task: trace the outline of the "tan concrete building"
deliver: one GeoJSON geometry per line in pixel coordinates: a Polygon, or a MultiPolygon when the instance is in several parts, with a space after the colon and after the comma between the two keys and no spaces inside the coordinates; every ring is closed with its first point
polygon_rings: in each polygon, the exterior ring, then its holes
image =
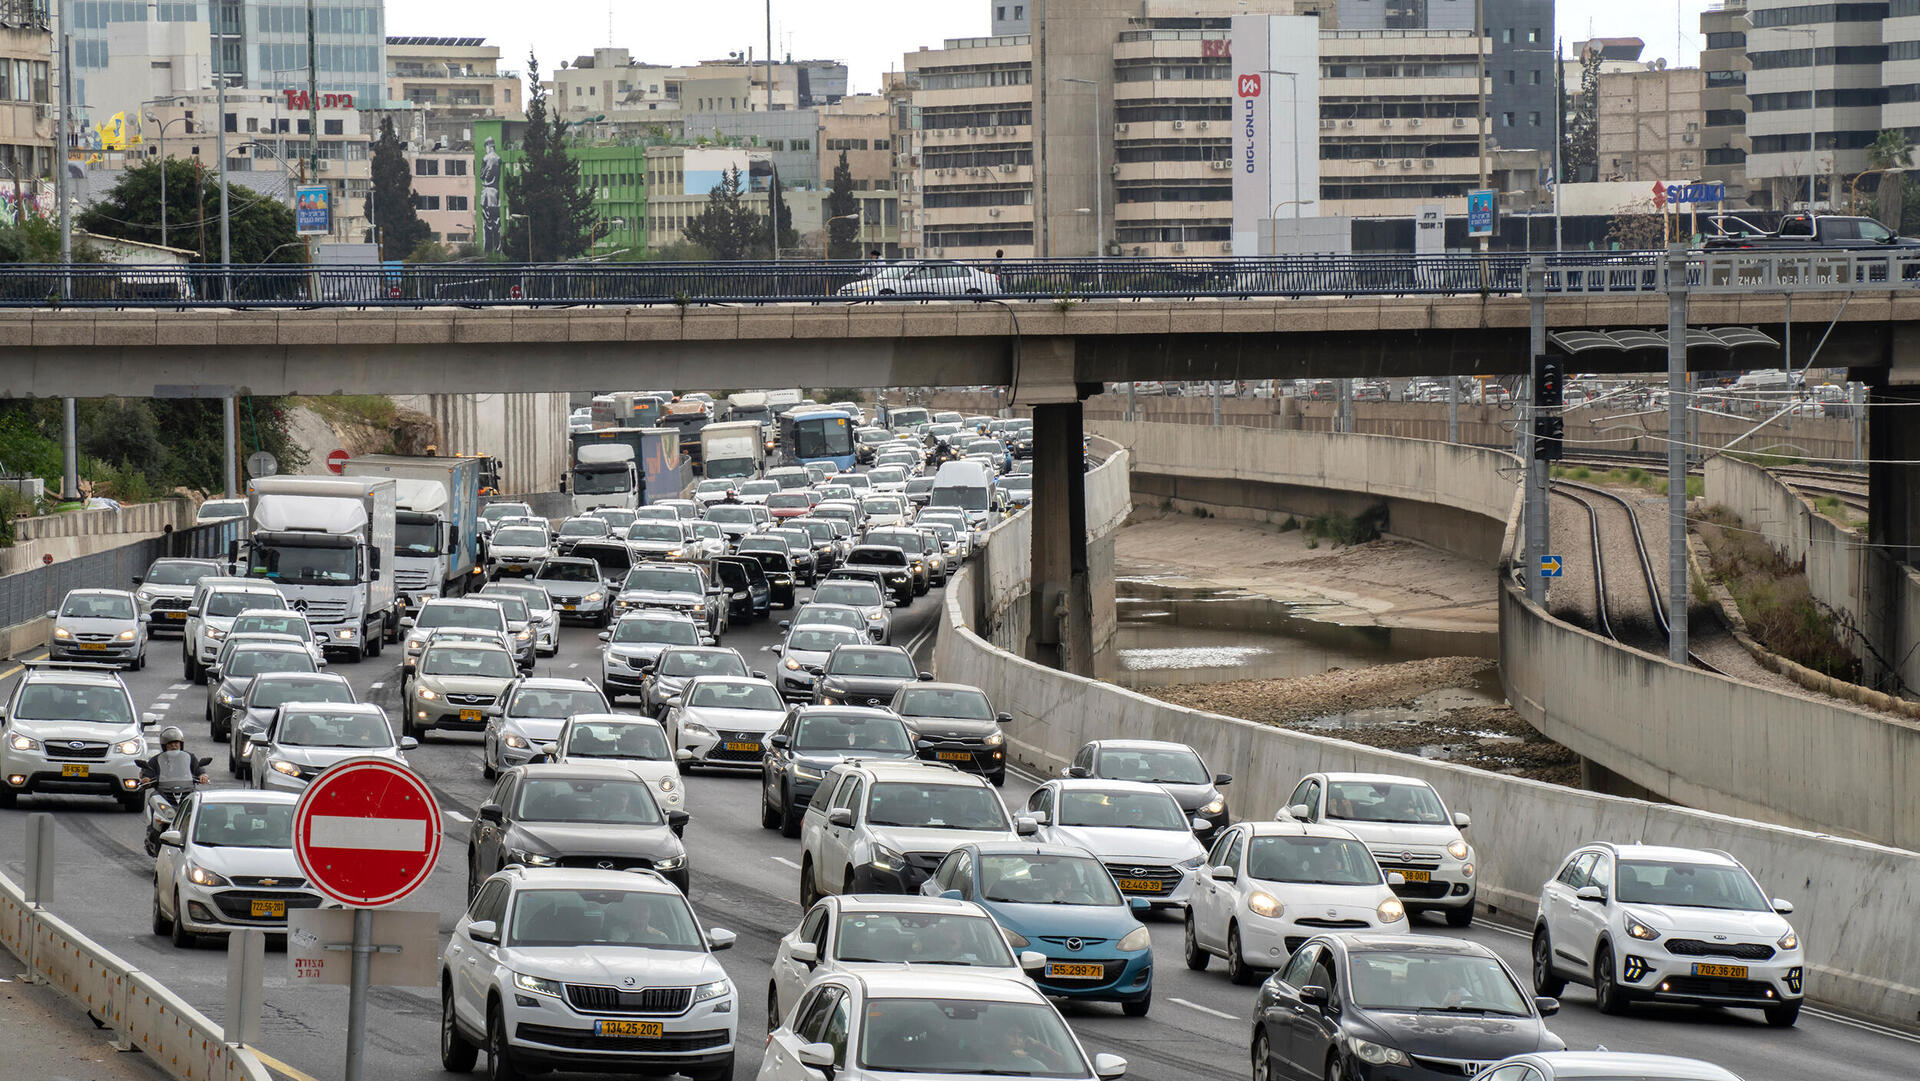
{"type": "Polygon", "coordinates": [[[470,150],[454,151],[410,151],[407,156],[413,174],[412,183],[416,212],[432,231],[432,240],[438,243],[454,245],[477,242],[473,199],[476,185],[471,174],[472,154],[470,150]]]}
{"type": "Polygon", "coordinates": [[[1705,118],[1702,102],[1706,74],[1697,68],[1602,74],[1599,79],[1597,158],[1600,179],[1645,182],[1699,179],[1704,159],[1702,136],[1705,118]]]}
{"type": "Polygon", "coordinates": [[[1740,0],[1731,0],[1702,12],[1699,23],[1704,42],[1699,61],[1703,74],[1702,106],[1704,115],[1700,141],[1703,162],[1699,171],[1702,180],[1725,183],[1729,202],[1745,201],[1749,192],[1745,161],[1752,145],[1746,133],[1747,108],[1746,81],[1751,65],[1747,55],[1746,7],[1740,0]]]}
{"type": "Polygon", "coordinates": [[[1412,216],[1421,205],[1442,205],[1449,216],[1465,215],[1467,191],[1479,186],[1481,169],[1479,146],[1480,104],[1474,69],[1479,36],[1463,30],[1321,31],[1321,216],[1412,216]]]}
{"type": "MultiPolygon", "coordinates": [[[[472,142],[471,121],[479,117],[524,118],[520,73],[500,68],[500,48],[479,38],[396,36],[387,38],[387,95],[390,102],[411,109],[411,118],[395,117],[396,128],[409,143],[440,144],[450,149],[467,147],[472,142]]],[[[367,129],[377,130],[377,121],[367,129]]]]}
{"type": "Polygon", "coordinates": [[[0,86],[0,186],[10,201],[16,189],[31,202],[34,178],[53,176],[53,135],[50,70],[52,39],[44,5],[35,5],[22,0],[6,0],[0,7],[10,13],[0,26],[0,86]]]}
{"type": "Polygon", "coordinates": [[[902,201],[901,245],[925,256],[957,258],[992,257],[998,250],[1015,259],[1036,255],[1032,45],[1029,35],[948,40],[943,48],[906,54],[903,65],[916,147],[900,186],[915,193],[910,205],[902,201]]]}

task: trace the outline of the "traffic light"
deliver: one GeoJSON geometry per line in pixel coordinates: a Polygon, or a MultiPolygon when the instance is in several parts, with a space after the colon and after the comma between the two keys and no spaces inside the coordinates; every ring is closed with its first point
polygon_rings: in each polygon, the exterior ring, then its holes
{"type": "Polygon", "coordinates": [[[1560,413],[1563,401],[1562,368],[1560,361],[1552,356],[1541,355],[1534,358],[1534,380],[1533,458],[1540,461],[1556,461],[1563,457],[1564,423],[1560,413]]]}

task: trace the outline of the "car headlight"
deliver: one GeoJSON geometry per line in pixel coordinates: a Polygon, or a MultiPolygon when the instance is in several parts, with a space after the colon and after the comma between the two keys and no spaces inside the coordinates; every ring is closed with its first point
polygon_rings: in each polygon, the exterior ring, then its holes
{"type": "Polygon", "coordinates": [[[270,769],[288,776],[297,777],[301,776],[301,768],[296,764],[286,759],[273,759],[270,764],[270,769]]]}
{"type": "Polygon", "coordinates": [[[1389,897],[1377,906],[1376,913],[1381,923],[1385,924],[1397,922],[1405,918],[1405,911],[1402,902],[1397,898],[1389,897]]]}
{"type": "Polygon", "coordinates": [[[434,701],[439,698],[438,694],[430,688],[421,685],[417,690],[418,697],[427,701],[434,701]]]}
{"type": "Polygon", "coordinates": [[[891,871],[901,869],[905,864],[905,858],[903,854],[887,846],[877,843],[872,845],[868,862],[874,867],[884,871],[891,871]]]}
{"type": "Polygon", "coordinates": [[[683,854],[654,861],[652,869],[663,872],[675,872],[685,868],[689,858],[683,854]]]}
{"type": "Polygon", "coordinates": [[[555,857],[524,850],[509,850],[507,854],[507,863],[518,863],[524,866],[532,867],[553,866],[558,862],[555,857]]]}
{"type": "Polygon", "coordinates": [[[726,978],[695,987],[692,1002],[696,1004],[725,997],[732,992],[732,986],[726,978]]]}
{"type": "Polygon", "coordinates": [[[409,639],[405,644],[406,654],[411,657],[420,653],[424,645],[424,640],[409,639]]]}
{"type": "Polygon", "coordinates": [[[588,594],[581,598],[581,603],[594,603],[603,600],[603,594],[599,592],[594,592],[588,594]]]}
{"type": "Polygon", "coordinates": [[[825,768],[815,768],[796,761],[792,767],[794,777],[799,780],[818,781],[824,778],[825,768]]]}
{"type": "Polygon", "coordinates": [[[792,658],[788,658],[783,661],[783,666],[790,671],[801,671],[802,665],[792,658]]]}
{"type": "Polygon", "coordinates": [[[9,745],[12,749],[20,751],[30,751],[40,749],[41,743],[37,740],[18,733],[9,738],[9,745]]]}
{"type": "Polygon", "coordinates": [[[1256,891],[1248,897],[1248,908],[1257,915],[1272,918],[1280,917],[1284,912],[1284,906],[1278,899],[1263,891],[1256,891]]]}
{"type": "Polygon", "coordinates": [[[824,705],[835,705],[840,704],[839,698],[829,694],[822,694],[819,701],[824,705]]]}
{"type": "Polygon", "coordinates": [[[130,641],[134,640],[136,632],[132,629],[128,629],[120,632],[116,636],[119,641],[130,641]]]}
{"type": "Polygon", "coordinates": [[[884,612],[880,611],[875,611],[868,616],[869,621],[877,622],[882,620],[884,618],[884,612]]]}
{"type": "Polygon", "coordinates": [[[342,627],[337,629],[333,632],[335,638],[344,641],[349,641],[355,638],[355,631],[351,628],[342,627]]]}
{"type": "Polygon", "coordinates": [[[662,776],[655,782],[662,792],[672,792],[675,788],[675,782],[673,778],[669,776],[662,776]]]}
{"type": "Polygon", "coordinates": [[[226,635],[226,631],[213,627],[204,627],[206,636],[211,640],[216,641],[223,639],[226,635]]]}
{"type": "Polygon", "coordinates": [[[516,749],[526,749],[530,748],[530,743],[526,738],[516,733],[508,732],[503,735],[503,740],[507,746],[516,749]]]}
{"type": "Polygon", "coordinates": [[[143,741],[137,738],[122,741],[114,744],[112,749],[117,753],[127,755],[140,753],[143,749],[143,741]]]}
{"type": "Polygon", "coordinates": [[[530,640],[532,635],[531,628],[526,628],[515,634],[515,639],[522,642],[530,640]]]}
{"type": "Polygon", "coordinates": [[[1004,744],[1005,738],[1003,733],[996,731],[987,735],[983,741],[986,746],[991,747],[997,747],[1004,744]]]}
{"type": "Polygon", "coordinates": [[[190,882],[203,887],[218,887],[230,885],[229,880],[224,877],[196,864],[189,863],[187,869],[187,876],[190,882]]]}
{"type": "Polygon", "coordinates": [[[1146,927],[1140,926],[1131,931],[1120,940],[1117,947],[1121,952],[1131,952],[1150,948],[1150,933],[1146,927]]]}
{"type": "Polygon", "coordinates": [[[1446,852],[1455,860],[1465,860],[1468,856],[1470,851],[1464,840],[1455,840],[1447,846],[1446,852]]]}
{"type": "Polygon", "coordinates": [[[1643,941],[1653,941],[1661,938],[1661,932],[1651,927],[1642,917],[1630,911],[1622,914],[1624,929],[1628,936],[1643,941]]]}
{"type": "Polygon", "coordinates": [[[1030,943],[1026,937],[1010,929],[1002,928],[1004,936],[1011,947],[1016,950],[1026,949],[1030,943]]]}
{"type": "Polygon", "coordinates": [[[691,722],[685,722],[682,727],[683,733],[690,736],[701,739],[713,739],[718,738],[713,730],[702,724],[691,722]]]}
{"type": "Polygon", "coordinates": [[[562,997],[563,992],[562,985],[557,981],[521,973],[514,973],[514,985],[515,989],[557,998],[562,997]]]}
{"type": "Polygon", "coordinates": [[[71,631],[66,628],[56,626],[53,632],[54,638],[64,640],[71,639],[73,636],[71,631]]]}
{"type": "Polygon", "coordinates": [[[223,691],[218,694],[218,700],[221,705],[229,707],[236,707],[240,705],[242,701],[240,697],[229,692],[223,691]]]}
{"type": "Polygon", "coordinates": [[[1793,930],[1789,929],[1777,942],[1778,948],[1783,951],[1790,951],[1797,950],[1799,946],[1797,935],[1793,930]]]}
{"type": "Polygon", "coordinates": [[[1371,1065],[1410,1065],[1407,1055],[1399,1049],[1355,1038],[1351,1042],[1351,1049],[1354,1056],[1371,1065]]]}
{"type": "Polygon", "coordinates": [[[1220,814],[1225,810],[1224,798],[1215,798],[1198,809],[1198,814],[1208,816],[1220,814]]]}
{"type": "Polygon", "coordinates": [[[154,594],[143,589],[136,591],[136,598],[143,603],[150,603],[154,598],[154,594]]]}

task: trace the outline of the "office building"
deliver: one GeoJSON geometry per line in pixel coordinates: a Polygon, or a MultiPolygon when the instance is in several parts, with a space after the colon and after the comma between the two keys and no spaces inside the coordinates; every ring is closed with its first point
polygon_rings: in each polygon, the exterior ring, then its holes
{"type": "Polygon", "coordinates": [[[33,207],[38,203],[34,179],[53,176],[53,119],[50,72],[52,37],[45,0],[0,0],[0,202],[5,204],[7,219],[17,220],[17,200],[33,207]]]}
{"type": "Polygon", "coordinates": [[[1705,73],[1699,68],[1676,69],[1659,66],[1651,70],[1600,75],[1598,82],[1597,155],[1599,179],[1606,181],[1686,181],[1702,178],[1705,73]]]}
{"type": "Polygon", "coordinates": [[[1747,110],[1746,80],[1750,67],[1746,50],[1748,25],[1745,20],[1746,8],[1742,0],[1732,0],[1703,12],[1699,24],[1704,43],[1699,59],[1703,77],[1702,103],[1704,118],[1701,142],[1703,149],[1701,180],[1725,184],[1729,203],[1745,202],[1749,195],[1745,163],[1751,146],[1746,132],[1747,110]]]}
{"type": "Polygon", "coordinates": [[[1751,28],[1745,31],[1748,58],[1746,131],[1751,145],[1745,164],[1752,200],[1780,208],[1806,200],[1809,174],[1816,176],[1816,202],[1827,203],[1840,181],[1867,168],[1867,150],[1883,127],[1907,125],[1887,121],[1907,115],[1920,119],[1920,106],[1903,99],[1920,98],[1920,16],[1888,18],[1888,4],[1850,3],[1808,6],[1796,0],[1748,0],[1751,28]],[[1891,40],[1890,35],[1902,35],[1910,40],[1891,40]]]}
{"type": "MultiPolygon", "coordinates": [[[[1488,115],[1491,122],[1490,139],[1501,148],[1551,151],[1555,137],[1553,111],[1557,107],[1554,80],[1554,0],[1481,0],[1487,33],[1488,115]]],[[[1389,29],[1474,31],[1475,0],[1337,0],[1337,28],[1344,31],[1389,29]]]]}
{"type": "Polygon", "coordinates": [[[1321,31],[1320,131],[1321,204],[1317,216],[1412,216],[1424,205],[1441,205],[1449,215],[1464,216],[1467,191],[1480,186],[1479,96],[1474,75],[1480,40],[1471,30],[1398,29],[1358,30],[1321,31]]]}
{"type": "Polygon", "coordinates": [[[770,67],[773,83],[770,103],[767,87],[768,64],[739,56],[687,66],[656,65],[636,60],[626,48],[602,47],[548,72],[546,83],[554,107],[565,120],[576,121],[594,117],[620,135],[630,126],[638,129],[634,134],[662,134],[678,122],[681,112],[703,113],[781,111],[817,108],[836,103],[847,94],[848,70],[844,62],[778,60],[770,67]]]}

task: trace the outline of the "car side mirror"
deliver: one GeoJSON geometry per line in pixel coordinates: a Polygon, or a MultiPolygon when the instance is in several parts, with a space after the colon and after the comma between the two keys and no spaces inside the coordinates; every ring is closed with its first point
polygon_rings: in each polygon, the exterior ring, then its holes
{"type": "Polygon", "coordinates": [[[1214,775],[1213,784],[1217,787],[1223,787],[1231,784],[1233,779],[1232,774],[1222,773],[1214,775]]]}
{"type": "Polygon", "coordinates": [[[416,624],[415,620],[411,615],[403,615],[399,620],[399,625],[402,630],[412,630],[416,624]]]}
{"type": "Polygon", "coordinates": [[[918,681],[930,682],[934,680],[934,675],[930,672],[923,671],[918,673],[918,681]]]}
{"type": "Polygon", "coordinates": [[[1213,825],[1209,820],[1196,816],[1190,819],[1190,824],[1195,831],[1204,832],[1211,829],[1213,825]]]}
{"type": "Polygon", "coordinates": [[[140,576],[133,576],[131,579],[131,584],[135,587],[139,587],[142,583],[144,579],[140,576]]]}
{"type": "Polygon", "coordinates": [[[597,637],[600,642],[606,642],[611,641],[612,633],[609,629],[598,632],[597,637]]]}
{"type": "Polygon", "coordinates": [[[832,1045],[824,1042],[816,1042],[803,1045],[796,1051],[796,1057],[803,1066],[819,1070],[826,1074],[830,1081],[835,1063],[835,1053],[832,1045]]]}
{"type": "Polygon", "coordinates": [[[1295,804],[1286,809],[1286,815],[1295,819],[1304,821],[1309,819],[1311,815],[1311,810],[1309,806],[1305,804],[1295,804]]]}
{"type": "Polygon", "coordinates": [[[1326,987],[1319,985],[1308,985],[1300,989],[1299,998],[1303,1004],[1322,1008],[1326,1008],[1330,1002],[1330,992],[1326,987]]]}
{"type": "Polygon", "coordinates": [[[1471,817],[1465,813],[1455,812],[1452,817],[1456,829],[1465,830],[1471,827],[1471,817]]]}
{"type": "Polygon", "coordinates": [[[183,834],[178,830],[166,830],[158,838],[159,843],[164,846],[179,847],[183,846],[183,834]]]}
{"type": "Polygon", "coordinates": [[[544,764],[550,764],[555,761],[554,757],[548,752],[540,752],[530,757],[527,764],[531,765],[544,764]]]}
{"type": "Polygon", "coordinates": [[[1037,833],[1040,823],[1032,817],[1022,815],[1015,820],[1015,832],[1017,836],[1031,836],[1037,833]]]}
{"type": "Polygon", "coordinates": [[[695,757],[693,752],[689,749],[685,748],[678,748],[675,753],[675,758],[676,762],[689,762],[693,761],[695,757]]]}
{"type": "Polygon", "coordinates": [[[702,635],[699,640],[703,646],[712,646],[716,644],[718,640],[714,637],[710,635],[702,635]]]}
{"type": "Polygon", "coordinates": [[[649,662],[642,665],[640,670],[643,675],[648,675],[652,674],[655,668],[655,663],[649,662]]]}
{"type": "Polygon", "coordinates": [[[1397,871],[1387,872],[1386,879],[1388,886],[1404,886],[1407,882],[1404,874],[1397,871]]]}
{"type": "Polygon", "coordinates": [[[885,606],[890,609],[899,607],[899,601],[892,599],[885,600],[885,606]]]}
{"type": "Polygon", "coordinates": [[[784,632],[790,629],[791,625],[791,620],[781,620],[778,625],[779,629],[784,632]]]}
{"type": "Polygon", "coordinates": [[[481,820],[496,824],[502,823],[504,819],[504,813],[502,808],[499,804],[489,802],[481,806],[478,810],[478,816],[481,820]]]}
{"type": "Polygon", "coordinates": [[[1576,893],[1576,897],[1579,901],[1603,904],[1606,900],[1606,893],[1603,888],[1593,885],[1589,885],[1580,888],[1576,893]]]}
{"type": "Polygon", "coordinates": [[[737,941],[737,936],[732,930],[721,928],[712,928],[707,931],[706,936],[708,947],[711,952],[717,952],[731,949],[737,941]]]}
{"type": "Polygon", "coordinates": [[[152,615],[149,613],[140,613],[138,617],[139,623],[148,624],[152,622],[152,615]]]}
{"type": "Polygon", "coordinates": [[[1557,998],[1545,996],[1537,996],[1533,999],[1537,1012],[1543,1017],[1551,1016],[1559,1012],[1560,1004],[1557,998]]]}
{"type": "Polygon", "coordinates": [[[851,809],[847,808],[832,808],[827,815],[829,825],[839,827],[850,827],[854,821],[851,809]]]}
{"type": "Polygon", "coordinates": [[[667,813],[667,819],[669,827],[677,835],[683,832],[690,819],[689,812],[675,810],[667,813]]]}
{"type": "Polygon", "coordinates": [[[806,666],[805,669],[808,673],[816,677],[824,677],[824,668],[820,666],[806,666]]]}
{"type": "Polygon", "coordinates": [[[468,925],[468,933],[470,937],[477,941],[493,944],[498,944],[498,926],[495,920],[482,920],[473,922],[468,925]]]}
{"type": "Polygon", "coordinates": [[[1238,880],[1238,871],[1230,865],[1221,864],[1210,869],[1211,876],[1217,881],[1229,882],[1238,880]]]}
{"type": "Polygon", "coordinates": [[[1127,1060],[1122,1057],[1108,1053],[1101,1053],[1094,1056],[1093,1069],[1099,1081],[1116,1081],[1125,1075],[1128,1067],[1127,1060]]]}
{"type": "Polygon", "coordinates": [[[1151,902],[1145,898],[1139,897],[1129,897],[1129,906],[1132,911],[1137,914],[1145,914],[1151,911],[1151,902]]]}
{"type": "Polygon", "coordinates": [[[793,945],[789,951],[792,959],[811,968],[819,961],[819,946],[812,942],[800,942],[793,945]]]}
{"type": "Polygon", "coordinates": [[[1086,767],[1075,765],[1071,765],[1064,768],[1062,772],[1063,776],[1070,778],[1085,778],[1090,776],[1090,772],[1086,767]]]}
{"type": "Polygon", "coordinates": [[[161,722],[161,717],[158,713],[152,712],[148,712],[141,715],[141,724],[143,728],[153,728],[159,726],[161,722]]]}
{"type": "Polygon", "coordinates": [[[1003,725],[1012,723],[1013,717],[1011,713],[1007,712],[998,712],[995,716],[996,722],[1003,725]]]}
{"type": "Polygon", "coordinates": [[[419,745],[418,740],[413,737],[403,737],[399,743],[399,747],[402,751],[415,750],[419,745]]]}
{"type": "Polygon", "coordinates": [[[1777,914],[1786,915],[1793,912],[1794,908],[1792,903],[1783,899],[1777,898],[1773,898],[1770,902],[1771,907],[1777,914]]]}
{"type": "Polygon", "coordinates": [[[1024,815],[1040,826],[1048,823],[1050,819],[1050,813],[1045,809],[1029,809],[1024,815]]]}
{"type": "Polygon", "coordinates": [[[57,610],[47,610],[44,614],[44,618],[51,619],[57,618],[57,610]]]}
{"type": "Polygon", "coordinates": [[[785,748],[789,742],[787,735],[783,733],[774,733],[769,736],[767,741],[770,746],[777,748],[785,748]]]}
{"type": "Polygon", "coordinates": [[[758,679],[766,679],[767,677],[765,672],[761,670],[750,670],[750,677],[758,679]]]}

